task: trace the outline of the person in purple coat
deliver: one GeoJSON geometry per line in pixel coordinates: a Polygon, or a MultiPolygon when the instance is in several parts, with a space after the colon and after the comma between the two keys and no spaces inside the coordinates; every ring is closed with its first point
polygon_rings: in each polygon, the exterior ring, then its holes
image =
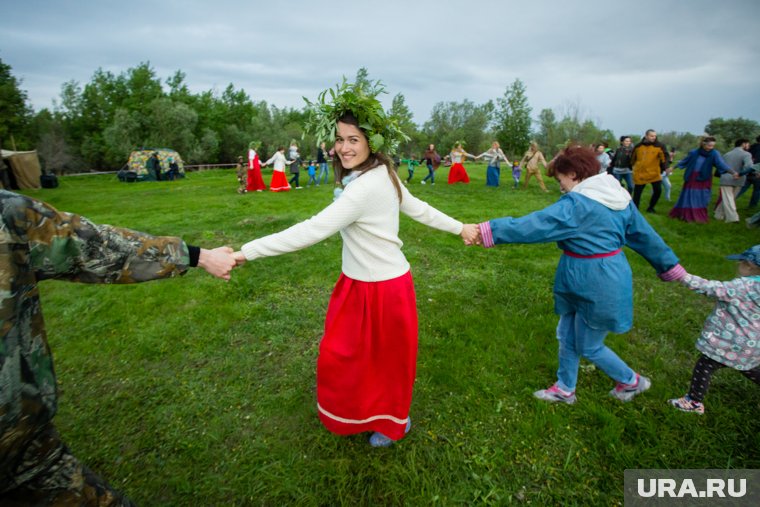
{"type": "Polygon", "coordinates": [[[537,398],[552,402],[574,403],[580,357],[588,359],[618,383],[609,393],[620,401],[628,401],[651,386],[651,380],[633,370],[604,343],[607,332],[624,333],[633,326],[632,272],[622,248],[626,245],[642,256],[663,276],[680,264],[675,254],[643,217],[633,203],[629,194],[614,177],[606,173],[599,174],[599,164],[592,149],[577,147],[567,147],[549,164],[549,175],[557,179],[564,193],[557,203],[520,218],[504,217],[479,224],[482,245],[489,248],[497,244],[556,242],[562,252],[554,282],[555,313],[560,316],[557,332],[559,344],[559,365],[556,384],[533,393],[537,398]]]}

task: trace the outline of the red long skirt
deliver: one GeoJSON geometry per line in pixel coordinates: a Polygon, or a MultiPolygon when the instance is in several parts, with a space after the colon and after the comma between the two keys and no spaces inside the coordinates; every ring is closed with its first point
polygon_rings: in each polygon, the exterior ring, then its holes
{"type": "Polygon", "coordinates": [[[448,183],[451,184],[459,182],[467,183],[471,182],[470,181],[469,177],[464,167],[461,163],[455,163],[451,166],[448,178],[448,183]]]}
{"type": "Polygon", "coordinates": [[[266,186],[263,179],[260,167],[254,167],[254,169],[249,169],[247,172],[247,183],[246,190],[250,192],[251,191],[266,190],[266,186]]]}
{"type": "Polygon", "coordinates": [[[327,313],[324,334],[320,347],[317,368],[317,400],[320,420],[329,431],[341,435],[346,435],[376,430],[396,441],[404,436],[410,408],[415,377],[418,340],[418,327],[415,294],[411,272],[400,277],[382,282],[366,282],[354,280],[341,274],[332,294],[327,313]]]}
{"type": "Polygon", "coordinates": [[[274,192],[289,191],[291,187],[284,172],[282,171],[274,170],[270,186],[270,190],[274,192]]]}

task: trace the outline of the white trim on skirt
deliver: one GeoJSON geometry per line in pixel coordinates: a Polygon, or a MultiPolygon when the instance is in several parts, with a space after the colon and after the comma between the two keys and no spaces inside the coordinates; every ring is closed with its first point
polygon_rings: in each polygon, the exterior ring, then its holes
{"type": "Polygon", "coordinates": [[[403,419],[398,418],[391,415],[376,415],[362,420],[348,419],[339,417],[327,411],[318,403],[317,405],[319,412],[332,419],[345,424],[363,424],[382,419],[389,420],[399,424],[406,424],[409,419],[408,417],[403,419]]]}

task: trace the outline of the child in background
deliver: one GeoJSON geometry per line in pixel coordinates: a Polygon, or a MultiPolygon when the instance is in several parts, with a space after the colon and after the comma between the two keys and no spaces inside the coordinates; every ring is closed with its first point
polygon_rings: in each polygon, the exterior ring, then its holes
{"type": "Polygon", "coordinates": [[[290,167],[291,179],[288,181],[297,189],[302,189],[299,182],[300,174],[300,169],[302,164],[302,160],[300,157],[296,140],[292,140],[288,152],[288,158],[291,162],[290,167]]]}
{"type": "Polygon", "coordinates": [[[299,160],[300,158],[300,154],[299,154],[297,142],[294,140],[292,140],[289,147],[288,154],[288,160],[294,160],[292,161],[299,160]]]}
{"type": "Polygon", "coordinates": [[[521,168],[518,161],[514,160],[512,164],[512,175],[514,182],[514,189],[518,189],[519,181],[520,183],[521,173],[521,168]]]}
{"type": "Polygon", "coordinates": [[[404,183],[408,183],[412,180],[416,166],[421,165],[414,155],[410,155],[410,159],[404,159],[400,162],[408,164],[407,165],[408,176],[404,183]]]}
{"type": "Polygon", "coordinates": [[[313,182],[315,186],[318,186],[319,184],[316,179],[316,166],[313,160],[309,160],[308,170],[309,180],[306,187],[311,186],[312,182],[313,182]]]}
{"type": "Polygon", "coordinates": [[[238,156],[238,162],[236,166],[236,174],[238,182],[238,186],[237,193],[242,194],[247,192],[246,187],[246,179],[247,169],[243,162],[243,156],[238,156]]]}
{"type": "Polygon", "coordinates": [[[737,268],[739,277],[726,282],[708,280],[689,274],[684,270],[673,277],[690,289],[716,300],[715,308],[705,322],[696,346],[701,353],[694,368],[689,392],[681,398],[668,400],[670,404],[679,410],[703,414],[704,410],[703,400],[709,387],[710,381],[714,372],[725,367],[734,368],[760,386],[760,244],[752,247],[741,254],[731,255],[727,259],[740,261],[737,268]]]}

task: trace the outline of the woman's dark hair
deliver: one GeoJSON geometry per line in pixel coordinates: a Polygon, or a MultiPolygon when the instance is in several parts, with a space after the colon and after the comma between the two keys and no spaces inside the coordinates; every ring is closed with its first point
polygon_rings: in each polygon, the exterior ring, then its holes
{"type": "Polygon", "coordinates": [[[712,142],[717,142],[715,137],[711,136],[706,136],[700,141],[700,145],[703,145],[712,142]]]}
{"type": "Polygon", "coordinates": [[[625,139],[630,139],[630,136],[626,135],[622,135],[624,136],[620,136],[619,141],[621,143],[623,143],[625,139]]]}
{"type": "Polygon", "coordinates": [[[599,174],[599,164],[596,158],[596,154],[592,150],[588,148],[577,146],[569,146],[561,151],[550,163],[547,169],[547,175],[554,178],[558,174],[566,174],[575,173],[574,181],[582,181],[592,176],[599,174]]]}
{"type": "MultiPolygon", "coordinates": [[[[397,175],[393,161],[387,156],[380,152],[372,152],[370,147],[370,152],[367,160],[350,170],[343,167],[339,157],[336,152],[335,159],[335,165],[337,176],[336,182],[339,184],[348,173],[352,171],[366,172],[382,165],[386,167],[390,178],[397,192],[400,203],[402,198],[401,184],[397,175]]],[[[336,121],[354,126],[360,130],[367,141],[370,142],[367,134],[359,125],[357,118],[350,112],[346,112],[336,121]]]]}

